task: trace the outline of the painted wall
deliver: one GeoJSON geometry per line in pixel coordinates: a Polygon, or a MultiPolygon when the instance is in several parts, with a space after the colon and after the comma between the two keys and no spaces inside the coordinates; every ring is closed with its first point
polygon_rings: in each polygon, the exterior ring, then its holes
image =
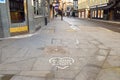
{"type": "Polygon", "coordinates": [[[81,9],[89,8],[88,4],[88,0],[78,0],[78,10],[81,9]]]}
{"type": "Polygon", "coordinates": [[[108,3],[109,0],[78,0],[78,9],[90,8],[88,7],[93,6],[103,4],[108,3]]]}
{"type": "Polygon", "coordinates": [[[89,6],[91,6],[103,4],[108,3],[109,0],[89,0],[89,6]]]}

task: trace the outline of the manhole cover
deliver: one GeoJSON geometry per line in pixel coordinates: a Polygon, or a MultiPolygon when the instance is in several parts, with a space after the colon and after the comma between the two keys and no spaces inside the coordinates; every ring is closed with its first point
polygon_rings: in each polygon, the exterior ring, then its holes
{"type": "Polygon", "coordinates": [[[67,53],[66,49],[61,46],[50,46],[45,48],[45,52],[52,54],[54,54],[58,53],[63,54],[67,53]]]}

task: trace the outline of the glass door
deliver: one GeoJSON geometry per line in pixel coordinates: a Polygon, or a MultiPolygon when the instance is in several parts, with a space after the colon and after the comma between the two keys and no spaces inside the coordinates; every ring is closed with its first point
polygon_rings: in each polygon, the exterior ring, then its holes
{"type": "Polygon", "coordinates": [[[26,0],[9,0],[10,15],[11,26],[10,27],[10,33],[21,33],[28,32],[28,26],[27,13],[26,0]]]}

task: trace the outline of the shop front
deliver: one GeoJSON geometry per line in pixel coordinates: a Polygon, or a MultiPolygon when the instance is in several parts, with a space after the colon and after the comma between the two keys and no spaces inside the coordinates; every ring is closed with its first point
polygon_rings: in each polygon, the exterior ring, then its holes
{"type": "Polygon", "coordinates": [[[116,4],[116,7],[114,9],[114,18],[115,20],[119,20],[120,22],[120,1],[117,6],[116,4]]]}
{"type": "Polygon", "coordinates": [[[90,7],[91,18],[96,19],[103,19],[107,20],[108,18],[108,10],[105,10],[104,7],[107,6],[107,2],[106,4],[97,5],[93,6],[90,7]]]}
{"type": "Polygon", "coordinates": [[[109,2],[109,3],[102,4],[93,6],[90,7],[91,18],[95,19],[99,19],[110,20],[120,20],[120,1],[116,0],[112,0],[110,1],[109,2]]]}
{"type": "Polygon", "coordinates": [[[27,13],[28,15],[27,10],[27,5],[26,7],[27,3],[26,0],[9,0],[9,12],[7,13],[10,13],[10,23],[11,23],[10,27],[9,31],[10,29],[10,35],[14,35],[18,34],[22,33],[20,34],[27,33],[28,33],[29,29],[28,31],[29,27],[28,29],[28,18],[27,13]]]}
{"type": "Polygon", "coordinates": [[[80,18],[89,18],[90,12],[89,14],[89,9],[81,9],[77,11],[79,11],[78,15],[79,17],[80,18]]]}
{"type": "Polygon", "coordinates": [[[47,0],[0,0],[0,37],[7,37],[17,35],[19,35],[27,33],[33,33],[37,30],[41,28],[43,26],[47,24],[47,20],[49,20],[49,1],[47,0]]]}

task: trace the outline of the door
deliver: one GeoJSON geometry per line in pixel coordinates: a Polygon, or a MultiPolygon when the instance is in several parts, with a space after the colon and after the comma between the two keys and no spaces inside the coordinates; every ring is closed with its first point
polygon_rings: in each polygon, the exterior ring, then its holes
{"type": "Polygon", "coordinates": [[[20,34],[28,32],[28,23],[27,12],[27,8],[26,4],[27,6],[26,0],[9,0],[10,15],[10,19],[11,23],[10,30],[11,35],[16,35],[17,32],[17,34],[20,33],[20,34]]]}
{"type": "Polygon", "coordinates": [[[3,31],[2,24],[1,19],[2,21],[1,14],[1,7],[0,10],[0,38],[3,37],[3,31]]]}

